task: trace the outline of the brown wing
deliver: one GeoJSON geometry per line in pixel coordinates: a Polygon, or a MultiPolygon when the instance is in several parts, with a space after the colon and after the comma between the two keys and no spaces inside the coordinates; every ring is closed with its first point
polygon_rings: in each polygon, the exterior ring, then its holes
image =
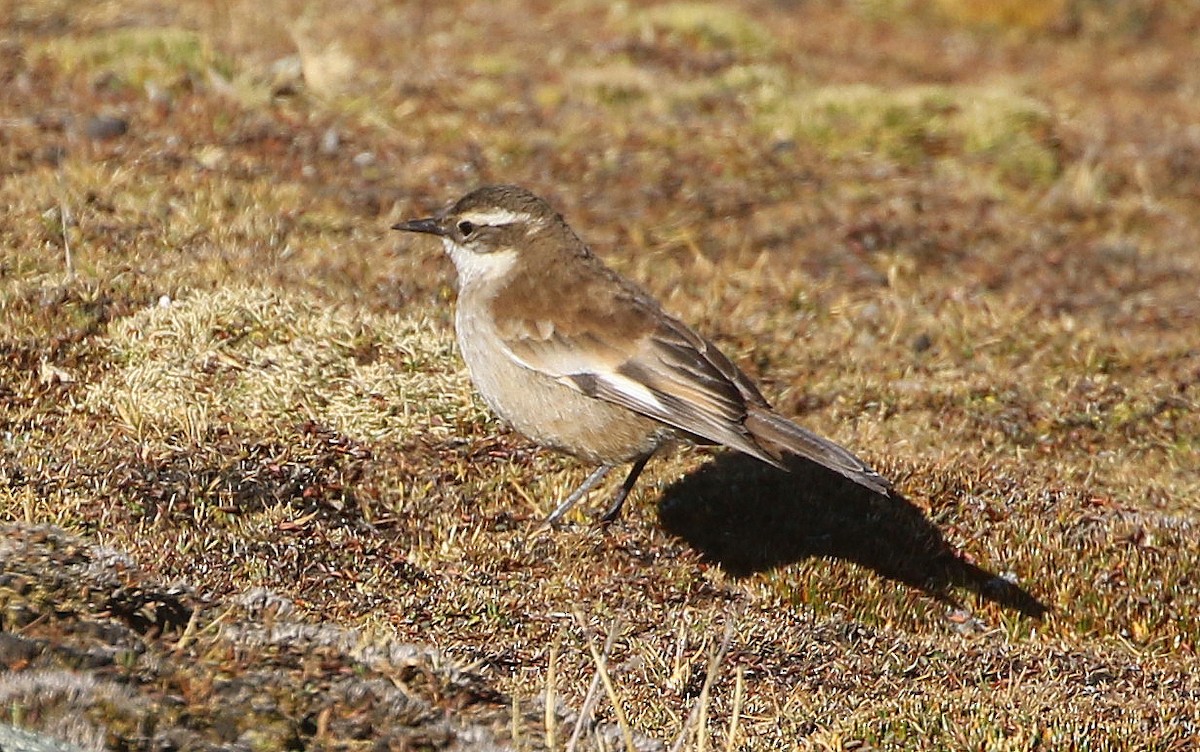
{"type": "Polygon", "coordinates": [[[715,346],[678,321],[629,298],[624,303],[641,308],[641,327],[629,327],[628,312],[623,327],[603,327],[604,317],[596,316],[593,326],[581,326],[577,315],[573,332],[548,320],[509,320],[500,328],[503,344],[518,362],[592,397],[617,404],[695,436],[745,452],[771,464],[779,465],[778,459],[757,445],[743,424],[748,404],[769,407],[757,389],[715,346]]]}
{"type": "Polygon", "coordinates": [[[651,297],[603,265],[561,221],[539,235],[525,237],[526,269],[514,277],[488,302],[500,341],[517,362],[594,398],[617,404],[673,427],[688,435],[733,448],[784,469],[783,456],[792,453],[827,467],[871,489],[886,493],[887,483],[850,452],[776,414],[746,376],[708,341],[679,321],[666,315],[651,297]]]}

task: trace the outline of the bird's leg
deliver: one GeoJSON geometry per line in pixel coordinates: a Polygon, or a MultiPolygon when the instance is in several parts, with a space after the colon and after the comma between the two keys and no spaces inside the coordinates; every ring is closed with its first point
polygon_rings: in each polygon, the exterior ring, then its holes
{"type": "Polygon", "coordinates": [[[622,485],[615,495],[612,502],[601,518],[601,522],[611,522],[617,519],[620,515],[624,502],[635,484],[640,474],[654,452],[652,451],[635,460],[630,471],[622,485]]]}
{"type": "Polygon", "coordinates": [[[604,464],[599,467],[550,514],[542,525],[543,528],[554,524],[572,508],[584,495],[604,479],[604,478],[614,465],[604,464]]]}

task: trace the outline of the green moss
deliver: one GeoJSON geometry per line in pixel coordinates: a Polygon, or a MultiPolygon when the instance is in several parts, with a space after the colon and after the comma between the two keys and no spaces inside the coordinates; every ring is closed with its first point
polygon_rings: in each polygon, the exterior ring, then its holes
{"type": "Polygon", "coordinates": [[[104,31],[88,37],[55,39],[33,48],[34,52],[48,57],[67,70],[85,69],[110,73],[127,86],[140,86],[149,81],[160,81],[176,79],[182,76],[202,74],[213,68],[227,78],[234,72],[231,62],[214,53],[203,37],[195,32],[173,27],[151,27],[104,31]]]}
{"type": "Polygon", "coordinates": [[[868,85],[825,87],[804,92],[752,79],[748,81],[758,103],[760,123],[779,136],[802,139],[817,144],[837,156],[867,152],[908,165],[931,159],[961,161],[976,169],[994,174],[999,180],[1023,186],[1048,184],[1062,169],[1053,148],[1045,142],[1051,116],[1038,101],[1001,89],[913,86],[890,90],[868,85]]]}

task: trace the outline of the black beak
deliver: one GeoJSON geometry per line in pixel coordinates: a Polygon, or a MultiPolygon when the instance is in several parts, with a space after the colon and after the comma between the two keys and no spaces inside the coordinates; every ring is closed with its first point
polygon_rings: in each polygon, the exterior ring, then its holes
{"type": "Polygon", "coordinates": [[[392,229],[401,231],[423,233],[446,237],[447,233],[442,224],[441,220],[432,217],[405,221],[392,225],[392,229]]]}

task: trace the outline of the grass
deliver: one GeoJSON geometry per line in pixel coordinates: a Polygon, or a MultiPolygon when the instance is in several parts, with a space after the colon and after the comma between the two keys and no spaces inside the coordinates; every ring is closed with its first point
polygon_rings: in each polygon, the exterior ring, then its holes
{"type": "Polygon", "coordinates": [[[693,43],[702,49],[730,50],[747,55],[770,52],[774,46],[770,33],[753,18],[753,12],[715,3],[679,2],[658,5],[630,15],[628,23],[642,38],[654,42],[659,34],[675,38],[676,42],[683,44],[693,43]]]}
{"type": "Polygon", "coordinates": [[[184,76],[203,76],[211,69],[228,69],[229,64],[220,60],[207,46],[204,37],[192,30],[167,27],[158,28],[136,27],[127,29],[103,30],[84,39],[65,37],[50,39],[43,44],[33,45],[28,52],[33,57],[46,57],[66,71],[103,71],[114,78],[113,85],[135,89],[152,82],[162,82],[184,76]]]}
{"type": "Polygon", "coordinates": [[[912,87],[890,91],[866,85],[821,88],[812,92],[791,92],[764,106],[764,116],[774,131],[812,140],[837,157],[853,152],[865,152],[911,164],[934,161],[947,152],[953,155],[945,168],[953,172],[966,167],[996,174],[1000,181],[1044,186],[1054,179],[1059,168],[1051,143],[1044,143],[1051,120],[1041,105],[1006,88],[991,90],[967,89],[955,91],[937,87],[912,87]]]}
{"type": "Polygon", "coordinates": [[[215,431],[240,431],[267,436],[280,415],[288,414],[327,427],[356,441],[400,443],[440,425],[448,432],[452,426],[483,420],[480,408],[473,404],[469,385],[455,366],[449,338],[428,319],[346,314],[283,298],[267,289],[227,288],[181,301],[167,301],[115,323],[107,334],[114,368],[89,389],[82,406],[100,420],[113,420],[142,446],[152,447],[184,437],[193,446],[203,446],[215,431]]]}
{"type": "Polygon", "coordinates": [[[57,2],[0,3],[0,171],[0,493],[5,721],[94,747],[176,745],[475,747],[689,749],[882,749],[1189,748],[1200,733],[1197,504],[1200,493],[1197,149],[1179,123],[1196,122],[1195,85],[1195,4],[1005,4],[996,14],[974,3],[822,5],[673,3],[623,9],[589,3],[314,6],[294,25],[278,2],[159,5],[122,0],[79,13],[57,2]],[[875,500],[813,472],[780,474],[740,457],[690,449],[651,464],[622,521],[601,531],[588,523],[605,499],[595,493],[560,531],[536,531],[539,521],[591,468],[536,449],[495,422],[469,387],[451,342],[452,271],[436,245],[389,232],[397,218],[423,216],[481,182],[519,182],[546,196],[602,255],[715,340],[757,379],[780,410],[852,448],[897,481],[900,498],[875,500]],[[123,120],[123,133],[88,128],[96,114],[123,120]]]}

